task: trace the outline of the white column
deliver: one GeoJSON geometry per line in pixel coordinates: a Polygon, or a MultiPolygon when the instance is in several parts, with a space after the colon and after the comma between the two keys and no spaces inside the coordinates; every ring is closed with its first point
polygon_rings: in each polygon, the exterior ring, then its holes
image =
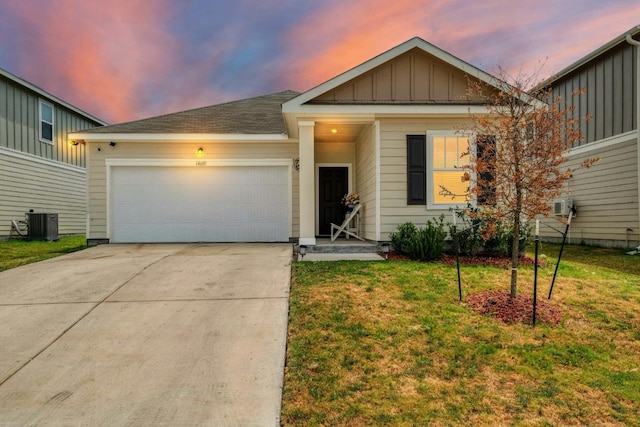
{"type": "Polygon", "coordinates": [[[315,122],[311,121],[302,121],[298,123],[299,129],[299,159],[300,163],[299,178],[300,223],[300,234],[299,243],[302,245],[316,245],[315,230],[315,172],[314,149],[314,130],[315,122]]]}

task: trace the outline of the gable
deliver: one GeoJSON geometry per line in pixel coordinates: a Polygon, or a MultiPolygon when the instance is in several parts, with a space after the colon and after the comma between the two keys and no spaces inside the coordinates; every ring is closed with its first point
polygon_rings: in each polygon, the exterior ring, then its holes
{"type": "Polygon", "coordinates": [[[475,77],[468,76],[464,71],[445,62],[421,49],[416,47],[312,99],[307,103],[322,104],[338,103],[342,104],[411,103],[421,104],[426,103],[447,103],[454,104],[477,103],[480,99],[470,99],[467,95],[470,79],[475,77]]]}

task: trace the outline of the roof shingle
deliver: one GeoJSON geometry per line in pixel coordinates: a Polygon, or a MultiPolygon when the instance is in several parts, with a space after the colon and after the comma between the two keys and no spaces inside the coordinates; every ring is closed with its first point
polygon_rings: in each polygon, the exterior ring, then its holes
{"type": "Polygon", "coordinates": [[[281,134],[286,133],[286,129],[281,108],[282,103],[297,96],[298,92],[288,90],[272,94],[174,113],[118,124],[96,128],[84,131],[83,133],[141,133],[145,134],[168,133],[205,134],[281,134]]]}

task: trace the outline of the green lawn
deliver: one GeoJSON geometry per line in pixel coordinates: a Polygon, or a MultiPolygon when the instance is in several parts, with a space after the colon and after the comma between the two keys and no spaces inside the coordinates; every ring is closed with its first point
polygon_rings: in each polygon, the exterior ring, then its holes
{"type": "Polygon", "coordinates": [[[57,241],[31,241],[19,239],[15,239],[0,241],[0,271],[43,260],[86,248],[86,237],[83,235],[63,236],[57,241]]]}
{"type": "MultiPolygon", "coordinates": [[[[560,325],[510,324],[476,313],[459,301],[455,268],[441,263],[420,263],[411,261],[296,263],[293,267],[290,320],[282,418],[283,426],[457,425],[640,425],[640,256],[629,256],[618,250],[568,246],[562,261],[551,302],[564,313],[560,325]]],[[[501,268],[462,266],[463,295],[487,289],[509,289],[510,271],[501,268]]],[[[551,263],[539,272],[539,297],[546,300],[554,267],[551,263]]],[[[533,267],[522,267],[519,292],[532,293],[533,267]]],[[[556,258],[559,246],[544,244],[541,251],[551,262],[556,258]]]]}

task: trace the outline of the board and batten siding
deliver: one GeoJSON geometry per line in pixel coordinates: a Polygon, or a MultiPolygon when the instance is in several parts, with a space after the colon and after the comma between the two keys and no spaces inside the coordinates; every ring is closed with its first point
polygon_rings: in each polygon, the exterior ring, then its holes
{"type": "MultiPolygon", "coordinates": [[[[577,216],[572,221],[568,238],[570,243],[622,247],[640,245],[638,191],[638,150],[635,134],[629,139],[608,147],[598,148],[571,155],[567,165],[576,170],[563,195],[572,198],[577,208],[577,216]],[[576,169],[584,159],[597,157],[601,160],[589,169],[576,169]]],[[[544,230],[544,237],[558,237],[548,230],[544,230]]]]}
{"type": "MultiPolygon", "coordinates": [[[[420,103],[427,102],[458,103],[469,98],[468,89],[468,76],[461,70],[417,48],[409,51],[319,96],[310,102],[323,103],[391,103],[398,102],[402,103],[413,102],[420,103]]],[[[481,99],[474,96],[473,101],[477,101],[481,99]]]]}
{"type": "Polygon", "coordinates": [[[637,105],[635,85],[637,70],[634,47],[625,42],[593,60],[566,76],[553,83],[553,94],[562,98],[569,108],[574,107],[573,117],[581,120],[580,125],[584,140],[578,145],[584,145],[637,129],[637,105]],[[576,96],[572,93],[582,89],[586,91],[576,96]],[[591,120],[587,121],[583,119],[587,115],[592,116],[591,120]]]}
{"type": "Polygon", "coordinates": [[[407,164],[406,141],[407,135],[426,135],[431,131],[453,131],[463,124],[465,119],[459,118],[434,118],[432,119],[385,119],[380,121],[380,137],[381,141],[380,166],[381,240],[389,240],[389,234],[396,231],[398,225],[408,222],[412,222],[418,226],[424,226],[427,220],[437,218],[442,214],[446,216],[451,214],[448,208],[438,209],[427,209],[427,205],[407,205],[407,164]]]}
{"type": "Polygon", "coordinates": [[[376,162],[376,125],[374,124],[365,129],[356,142],[356,180],[357,184],[356,189],[360,196],[360,203],[362,204],[361,219],[361,228],[360,232],[362,237],[373,241],[377,240],[376,219],[377,206],[376,191],[378,185],[377,181],[376,162]]]}
{"type": "Polygon", "coordinates": [[[84,145],[71,146],[67,140],[67,134],[100,126],[101,124],[83,117],[52,101],[22,87],[16,83],[0,77],[0,147],[3,147],[49,160],[80,167],[85,167],[84,145]],[[41,99],[54,106],[54,129],[53,144],[39,141],[39,103],[41,99]]]}
{"type": "Polygon", "coordinates": [[[81,234],[85,233],[87,196],[86,189],[86,169],[70,166],[60,163],[43,160],[35,156],[25,154],[4,148],[0,148],[0,236],[6,236],[10,234],[12,220],[22,220],[31,208],[37,213],[58,213],[58,233],[62,235],[67,234],[81,234]]]}
{"type": "MultiPolygon", "coordinates": [[[[203,160],[211,159],[220,160],[277,159],[289,159],[293,162],[294,158],[298,157],[298,150],[297,143],[289,142],[276,143],[270,142],[209,142],[205,143],[144,142],[118,141],[114,148],[107,143],[87,142],[87,162],[89,193],[88,211],[89,227],[87,234],[88,239],[107,239],[107,180],[105,159],[168,159],[173,160],[196,159],[196,150],[201,146],[204,150],[203,160]]],[[[299,235],[299,172],[292,169],[292,237],[299,235]]]]}

